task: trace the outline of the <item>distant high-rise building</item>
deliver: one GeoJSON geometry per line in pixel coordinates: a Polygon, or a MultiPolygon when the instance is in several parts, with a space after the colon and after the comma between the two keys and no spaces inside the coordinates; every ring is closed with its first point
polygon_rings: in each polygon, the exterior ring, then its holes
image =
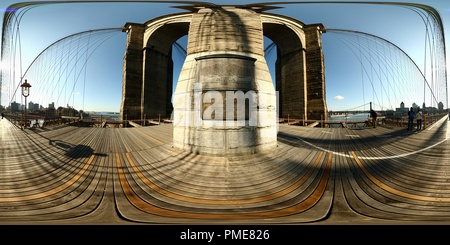
{"type": "Polygon", "coordinates": [[[18,103],[14,101],[14,102],[11,103],[11,112],[18,112],[19,110],[19,103],[18,103]]]}

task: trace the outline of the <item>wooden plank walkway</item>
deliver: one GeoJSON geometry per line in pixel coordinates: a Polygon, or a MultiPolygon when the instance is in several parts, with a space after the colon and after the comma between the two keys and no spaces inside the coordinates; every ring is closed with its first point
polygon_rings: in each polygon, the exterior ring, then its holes
{"type": "Polygon", "coordinates": [[[164,124],[145,127],[123,128],[100,128],[65,126],[55,129],[38,128],[21,130],[4,118],[0,124],[0,224],[177,224],[295,224],[299,223],[346,224],[450,223],[450,177],[449,124],[446,117],[422,131],[409,131],[401,127],[353,128],[316,128],[286,125],[279,125],[278,147],[270,151],[247,156],[223,157],[190,154],[172,147],[172,124],[164,124]]]}

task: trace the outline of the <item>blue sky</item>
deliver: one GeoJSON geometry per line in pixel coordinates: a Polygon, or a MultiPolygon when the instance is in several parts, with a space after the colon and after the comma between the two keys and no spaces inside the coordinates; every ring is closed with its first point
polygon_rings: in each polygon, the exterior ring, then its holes
{"type": "MultiPolygon", "coordinates": [[[[47,52],[49,56],[70,48],[77,60],[75,68],[61,67],[55,71],[49,71],[44,75],[36,75],[33,71],[51,69],[42,66],[38,68],[37,60],[32,69],[30,65],[37,56],[51,44],[72,34],[102,28],[122,28],[126,22],[142,23],[158,16],[184,11],[170,6],[180,5],[173,3],[89,2],[79,3],[45,4],[30,9],[21,15],[20,24],[14,38],[21,47],[15,49],[16,64],[12,65],[2,60],[2,69],[8,69],[13,78],[3,80],[2,105],[7,104],[12,92],[23,74],[32,86],[31,94],[28,100],[46,106],[53,101],[58,106],[69,106],[87,111],[119,111],[121,99],[122,65],[125,48],[126,33],[119,31],[112,32],[106,35],[97,33],[82,39],[68,39],[58,48],[47,52]],[[83,47],[76,45],[82,42],[92,42],[96,38],[102,43],[97,46],[83,47]],[[58,81],[44,81],[50,77],[60,76],[58,81]],[[89,58],[84,52],[90,52],[89,58]],[[10,86],[5,89],[5,82],[10,86]],[[65,70],[68,74],[60,74],[65,70]]],[[[427,105],[433,103],[430,95],[424,95],[423,89],[420,85],[404,82],[395,82],[396,77],[406,76],[407,72],[395,75],[393,67],[401,63],[390,64],[386,62],[387,57],[398,53],[384,43],[377,43],[363,36],[355,37],[346,32],[330,32],[322,34],[326,67],[326,89],[328,110],[368,109],[367,104],[373,100],[376,109],[395,109],[403,100],[408,107],[411,103],[423,104],[424,100],[427,105]],[[360,50],[363,46],[371,49],[370,53],[365,54],[360,50]],[[371,56],[365,61],[360,60],[366,55],[371,56]]],[[[310,4],[276,5],[285,7],[271,12],[296,18],[306,24],[323,23],[326,28],[364,32],[382,38],[401,48],[417,65],[432,84],[432,78],[427,75],[430,71],[429,55],[424,53],[425,41],[425,26],[423,20],[416,12],[403,7],[382,5],[348,4],[310,4]]],[[[446,0],[431,0],[429,1],[405,1],[430,5],[438,10],[444,22],[446,43],[450,40],[446,29],[450,28],[450,3],[446,0]]],[[[175,71],[179,70],[183,62],[181,53],[174,52],[175,71]]],[[[260,1],[208,1],[218,4],[234,4],[255,3],[260,1]]],[[[10,5],[21,1],[1,0],[0,8],[3,12],[10,5]]],[[[269,67],[276,59],[272,56],[267,56],[269,67]]],[[[406,65],[396,69],[412,73],[406,65]]],[[[444,90],[437,85],[430,85],[436,90],[444,90]]],[[[398,54],[391,59],[401,59],[398,54]]],[[[65,64],[60,57],[60,65],[65,64]]],[[[48,58],[47,63],[55,62],[48,58]]],[[[17,103],[23,98],[16,98],[17,103]]],[[[439,100],[445,97],[441,95],[439,100]]]]}

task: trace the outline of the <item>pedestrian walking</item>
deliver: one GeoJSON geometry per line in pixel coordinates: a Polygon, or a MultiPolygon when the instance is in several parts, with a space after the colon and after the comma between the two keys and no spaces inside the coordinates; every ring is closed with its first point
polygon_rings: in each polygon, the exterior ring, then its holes
{"type": "Polygon", "coordinates": [[[422,122],[423,116],[421,108],[420,110],[419,108],[415,116],[416,121],[417,125],[417,129],[420,130],[422,129],[422,122]]]}
{"type": "Polygon", "coordinates": [[[413,107],[410,107],[410,110],[408,112],[408,129],[406,130],[412,130],[414,125],[415,111],[414,112],[413,107]]]}

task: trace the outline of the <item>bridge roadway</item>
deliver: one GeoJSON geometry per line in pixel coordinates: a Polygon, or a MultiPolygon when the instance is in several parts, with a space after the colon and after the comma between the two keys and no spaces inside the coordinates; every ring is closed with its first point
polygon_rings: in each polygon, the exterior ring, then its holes
{"type": "Polygon", "coordinates": [[[246,156],[222,157],[191,154],[172,148],[172,124],[131,128],[98,128],[66,126],[48,129],[20,129],[5,119],[0,121],[0,224],[406,224],[450,224],[450,175],[449,124],[446,117],[421,131],[408,131],[404,128],[382,126],[375,128],[352,129],[348,128],[314,128],[279,124],[278,147],[268,152],[246,156]]]}

